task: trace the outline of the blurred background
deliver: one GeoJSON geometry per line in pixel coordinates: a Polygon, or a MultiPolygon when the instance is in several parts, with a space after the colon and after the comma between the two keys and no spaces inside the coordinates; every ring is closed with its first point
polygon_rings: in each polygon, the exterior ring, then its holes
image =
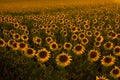
{"type": "Polygon", "coordinates": [[[101,0],[0,0],[0,9],[12,9],[10,8],[14,9],[18,9],[19,7],[19,9],[26,8],[37,8],[50,7],[54,7],[67,6],[71,6],[75,5],[75,6],[79,5],[92,4],[92,5],[95,4],[106,4],[114,2],[116,0],[103,0],[105,1],[101,0]]]}

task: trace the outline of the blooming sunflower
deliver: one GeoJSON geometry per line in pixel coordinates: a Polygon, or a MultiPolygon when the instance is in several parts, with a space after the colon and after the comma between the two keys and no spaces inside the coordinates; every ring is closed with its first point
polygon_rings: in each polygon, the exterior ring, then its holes
{"type": "Polygon", "coordinates": [[[28,49],[28,44],[27,44],[24,42],[19,42],[18,45],[20,50],[22,50],[22,51],[26,49],[27,47],[28,49]]]}
{"type": "Polygon", "coordinates": [[[58,49],[58,44],[54,41],[49,44],[50,50],[55,51],[58,49]]]}
{"type": "Polygon", "coordinates": [[[51,37],[46,37],[45,39],[48,44],[51,44],[49,43],[53,42],[53,38],[51,37]]]}
{"type": "Polygon", "coordinates": [[[74,46],[72,50],[76,55],[80,55],[84,53],[85,49],[85,48],[82,44],[78,44],[74,46]]]}
{"type": "Polygon", "coordinates": [[[18,50],[19,48],[18,42],[14,41],[16,42],[13,42],[11,48],[14,50],[18,50]]]}
{"type": "Polygon", "coordinates": [[[56,60],[57,65],[62,66],[60,67],[65,67],[69,65],[70,64],[72,59],[70,58],[73,56],[71,56],[66,53],[62,52],[61,54],[57,55],[56,60]]]}
{"type": "Polygon", "coordinates": [[[94,62],[98,60],[100,56],[100,52],[97,50],[90,50],[88,53],[88,60],[92,62],[94,62]]]}
{"type": "Polygon", "coordinates": [[[73,45],[69,42],[65,42],[63,46],[64,49],[67,50],[71,50],[72,46],[73,45]]]}
{"type": "Polygon", "coordinates": [[[11,34],[13,35],[13,39],[18,40],[20,40],[20,34],[18,33],[13,33],[15,34],[11,34]]]}
{"type": "Polygon", "coordinates": [[[81,41],[81,39],[85,38],[85,34],[84,33],[80,33],[79,35],[78,33],[78,37],[81,41]]]}
{"type": "Polygon", "coordinates": [[[38,45],[40,45],[42,41],[42,39],[40,37],[36,36],[34,37],[33,38],[33,42],[38,45]]]}
{"type": "Polygon", "coordinates": [[[46,50],[46,48],[41,48],[43,49],[38,50],[36,55],[37,55],[38,60],[43,63],[49,60],[50,56],[50,51],[46,50]]]}
{"type": "Polygon", "coordinates": [[[8,47],[12,47],[13,43],[16,42],[14,39],[10,39],[9,41],[8,39],[7,45],[8,47]]]}
{"type": "Polygon", "coordinates": [[[96,47],[100,47],[101,46],[101,42],[97,42],[99,41],[95,42],[94,43],[95,48],[96,47]]]}
{"type": "Polygon", "coordinates": [[[73,33],[71,37],[72,40],[75,41],[78,39],[78,35],[74,33],[73,33]]]}
{"type": "Polygon", "coordinates": [[[100,36],[101,35],[100,31],[95,30],[93,33],[95,37],[100,36]]]}
{"type": "Polygon", "coordinates": [[[92,36],[92,32],[91,31],[87,31],[86,33],[86,37],[87,36],[91,37],[92,36]]]}
{"type": "Polygon", "coordinates": [[[84,46],[85,45],[89,43],[88,37],[87,39],[86,37],[82,39],[81,42],[84,46]]]}
{"type": "Polygon", "coordinates": [[[103,58],[101,60],[101,64],[106,67],[111,66],[115,63],[115,59],[117,59],[113,56],[109,55],[107,56],[103,56],[103,58]]]}
{"type": "Polygon", "coordinates": [[[97,36],[95,39],[96,42],[103,42],[104,39],[103,36],[97,36]]]}
{"type": "Polygon", "coordinates": [[[115,78],[116,78],[120,77],[120,68],[116,66],[110,71],[110,75],[115,78]]]}
{"type": "Polygon", "coordinates": [[[28,41],[28,35],[24,34],[21,35],[21,40],[26,41],[28,41]]]}
{"type": "Polygon", "coordinates": [[[115,46],[113,49],[113,53],[117,56],[120,56],[120,46],[115,46]]]}
{"type": "Polygon", "coordinates": [[[5,47],[6,45],[6,41],[5,43],[4,39],[0,38],[0,47],[5,47]]]}
{"type": "Polygon", "coordinates": [[[23,51],[25,56],[31,58],[35,55],[36,52],[37,51],[32,48],[27,48],[23,51]]]}
{"type": "Polygon", "coordinates": [[[104,76],[98,76],[100,77],[96,76],[96,80],[110,80],[104,76]]]}
{"type": "Polygon", "coordinates": [[[103,45],[105,50],[111,50],[113,48],[114,44],[111,42],[109,41],[107,42],[103,45]]]}

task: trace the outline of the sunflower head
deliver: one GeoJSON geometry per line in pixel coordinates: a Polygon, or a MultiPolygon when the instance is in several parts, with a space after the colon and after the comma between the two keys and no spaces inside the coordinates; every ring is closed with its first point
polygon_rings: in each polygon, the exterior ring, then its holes
{"type": "Polygon", "coordinates": [[[115,63],[115,59],[117,59],[113,56],[109,55],[107,56],[103,56],[103,58],[101,60],[101,64],[106,67],[111,66],[115,63]]]}
{"type": "Polygon", "coordinates": [[[65,42],[63,46],[64,49],[67,50],[71,50],[72,46],[73,45],[69,42],[65,42]]]}
{"type": "Polygon", "coordinates": [[[49,44],[50,50],[54,51],[58,50],[58,44],[54,41],[49,44]]]}
{"type": "Polygon", "coordinates": [[[20,34],[18,33],[13,33],[15,34],[11,34],[13,35],[13,39],[18,40],[20,40],[20,34]]]}
{"type": "Polygon", "coordinates": [[[120,68],[116,66],[110,71],[110,75],[115,78],[116,78],[120,77],[120,68]]]}
{"type": "Polygon", "coordinates": [[[80,55],[84,53],[85,49],[85,48],[82,44],[78,44],[74,46],[72,50],[76,55],[80,55]]]}
{"type": "Polygon", "coordinates": [[[19,49],[23,51],[24,50],[27,48],[28,48],[28,44],[27,44],[23,42],[19,42],[18,46],[19,44],[19,49]]]}
{"type": "Polygon", "coordinates": [[[0,38],[0,47],[5,47],[6,45],[6,41],[5,43],[4,39],[0,38]]]}
{"type": "Polygon", "coordinates": [[[28,41],[28,35],[22,34],[21,36],[21,40],[26,41],[28,41]]]}
{"type": "Polygon", "coordinates": [[[97,42],[99,41],[95,42],[94,43],[95,48],[96,47],[100,47],[101,46],[101,42],[97,42]]]}
{"type": "Polygon", "coordinates": [[[50,51],[49,51],[45,48],[43,48],[37,51],[37,57],[39,61],[43,63],[49,60],[50,56],[50,51]]]}
{"type": "Polygon", "coordinates": [[[97,36],[95,39],[96,42],[103,42],[103,36],[97,36]]]}
{"type": "Polygon", "coordinates": [[[88,59],[92,62],[94,62],[98,60],[100,56],[100,52],[97,50],[90,50],[88,54],[88,59]]]}
{"type": "Polygon", "coordinates": [[[33,58],[31,57],[35,56],[36,50],[35,50],[32,48],[28,48],[23,51],[26,57],[33,58]]]}
{"type": "Polygon", "coordinates": [[[72,58],[71,60],[71,56],[66,53],[62,52],[61,54],[57,55],[56,60],[57,65],[63,67],[64,67],[68,66],[71,62],[72,58]]]}
{"type": "Polygon", "coordinates": [[[120,46],[115,46],[113,49],[113,53],[117,56],[120,56],[120,46]]]}
{"type": "Polygon", "coordinates": [[[33,38],[33,42],[38,45],[40,45],[42,41],[42,39],[40,37],[36,36],[34,37],[33,38]]]}
{"type": "Polygon", "coordinates": [[[106,51],[107,50],[111,50],[113,48],[114,44],[111,42],[109,41],[107,42],[103,45],[106,51]]]}
{"type": "Polygon", "coordinates": [[[75,34],[72,34],[71,38],[74,42],[75,41],[78,39],[78,35],[74,33],[75,34]]]}

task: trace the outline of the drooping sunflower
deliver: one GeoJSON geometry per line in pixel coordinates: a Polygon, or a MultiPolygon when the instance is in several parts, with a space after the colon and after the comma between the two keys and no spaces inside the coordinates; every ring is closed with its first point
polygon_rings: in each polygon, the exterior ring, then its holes
{"type": "Polygon", "coordinates": [[[49,44],[50,50],[54,51],[58,50],[58,44],[54,41],[49,44]]]}
{"type": "Polygon", "coordinates": [[[6,41],[5,43],[4,39],[0,38],[0,47],[5,47],[6,45],[6,41]]]}
{"type": "Polygon", "coordinates": [[[36,50],[32,48],[26,48],[23,52],[26,57],[33,58],[31,57],[35,56],[36,50]]]}
{"type": "Polygon", "coordinates": [[[100,57],[100,52],[97,50],[93,50],[95,49],[91,50],[88,52],[88,60],[92,62],[93,62],[97,61],[100,57]]]}
{"type": "Polygon", "coordinates": [[[66,66],[70,65],[72,59],[70,58],[73,56],[71,56],[66,53],[62,52],[61,54],[57,55],[56,60],[57,65],[62,67],[66,67],[66,66]]]}
{"type": "Polygon", "coordinates": [[[116,78],[120,77],[120,68],[116,66],[110,71],[110,75],[115,78],[116,78]]]}
{"type": "Polygon", "coordinates": [[[38,45],[40,45],[42,43],[42,39],[40,37],[36,36],[34,37],[33,38],[33,42],[38,45]]]}
{"type": "Polygon", "coordinates": [[[120,56],[120,46],[117,46],[117,45],[113,48],[113,52],[116,56],[120,56]]]}
{"type": "Polygon", "coordinates": [[[72,51],[77,55],[80,55],[84,53],[85,49],[85,47],[81,44],[77,44],[73,47],[72,51]]]}
{"type": "Polygon", "coordinates": [[[69,42],[65,42],[63,46],[64,49],[67,50],[71,50],[72,46],[73,45],[69,42]]]}
{"type": "Polygon", "coordinates": [[[49,60],[51,53],[50,55],[50,51],[49,51],[45,48],[41,48],[43,49],[38,50],[36,55],[37,55],[38,60],[43,63],[49,60]]]}
{"type": "Polygon", "coordinates": [[[109,55],[107,56],[103,56],[103,58],[101,60],[101,64],[106,67],[111,66],[115,63],[116,58],[113,56],[109,55]]]}
{"type": "Polygon", "coordinates": [[[112,49],[114,45],[113,42],[107,41],[109,42],[104,43],[104,45],[103,45],[105,50],[111,50],[112,49]]]}
{"type": "Polygon", "coordinates": [[[103,42],[104,39],[103,36],[97,36],[95,39],[96,42],[103,42]]]}
{"type": "Polygon", "coordinates": [[[104,76],[98,76],[100,77],[96,76],[96,80],[110,80],[104,76]]]}

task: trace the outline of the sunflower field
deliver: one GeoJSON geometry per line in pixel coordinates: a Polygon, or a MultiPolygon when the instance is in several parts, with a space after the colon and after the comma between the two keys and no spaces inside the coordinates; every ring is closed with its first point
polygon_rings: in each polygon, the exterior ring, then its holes
{"type": "Polygon", "coordinates": [[[46,8],[34,11],[24,11],[24,10],[20,12],[16,11],[12,12],[13,11],[0,12],[0,80],[120,80],[120,8],[113,5],[99,5],[95,6],[83,5],[85,6],[66,7],[51,9],[46,8]]]}

